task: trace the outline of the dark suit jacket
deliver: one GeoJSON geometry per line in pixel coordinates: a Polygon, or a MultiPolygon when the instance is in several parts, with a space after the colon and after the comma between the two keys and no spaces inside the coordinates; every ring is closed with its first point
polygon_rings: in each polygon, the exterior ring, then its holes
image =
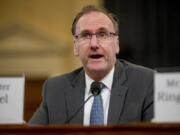
{"type": "MultiPolygon", "coordinates": [[[[108,124],[119,124],[133,122],[148,121],[152,119],[153,117],[153,70],[143,67],[135,65],[125,61],[117,60],[115,67],[115,71],[114,75],[110,101],[108,117],[108,124]]],[[[74,114],[84,101],[85,89],[85,74],[83,68],[80,68],[70,73],[57,77],[47,80],[44,85],[43,96],[43,100],[40,106],[33,116],[29,122],[29,124],[64,124],[66,120],[74,114]]],[[[69,124],[83,124],[83,107],[80,112],[71,120],[70,120],[69,124]]]]}

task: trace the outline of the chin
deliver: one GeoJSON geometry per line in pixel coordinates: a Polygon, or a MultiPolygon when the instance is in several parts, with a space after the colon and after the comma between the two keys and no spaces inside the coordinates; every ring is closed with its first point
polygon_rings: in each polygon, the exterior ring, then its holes
{"type": "Polygon", "coordinates": [[[88,70],[92,72],[97,72],[98,73],[103,72],[107,70],[107,67],[101,66],[92,66],[88,67],[88,70]]]}

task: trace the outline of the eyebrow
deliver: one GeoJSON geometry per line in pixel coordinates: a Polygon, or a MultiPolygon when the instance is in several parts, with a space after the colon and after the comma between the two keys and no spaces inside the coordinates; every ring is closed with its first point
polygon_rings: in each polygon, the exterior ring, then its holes
{"type": "MultiPolygon", "coordinates": [[[[107,32],[108,30],[106,28],[102,27],[98,29],[97,32],[102,31],[103,31],[107,32]]],[[[89,30],[85,30],[87,29],[83,30],[79,33],[91,33],[91,31],[89,30]]]]}
{"type": "Polygon", "coordinates": [[[108,31],[106,28],[102,27],[103,28],[99,28],[98,31],[108,31]]]}

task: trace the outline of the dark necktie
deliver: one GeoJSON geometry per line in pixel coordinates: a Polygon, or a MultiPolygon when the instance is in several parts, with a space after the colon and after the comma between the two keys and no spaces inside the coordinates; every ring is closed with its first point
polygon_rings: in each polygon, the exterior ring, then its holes
{"type": "MultiPolygon", "coordinates": [[[[103,125],[104,123],[104,116],[103,103],[101,95],[101,93],[98,95],[94,96],[94,100],[92,106],[90,116],[90,125],[103,125]]],[[[101,87],[101,91],[102,89],[104,85],[104,84],[101,83],[100,85],[101,87]]]]}

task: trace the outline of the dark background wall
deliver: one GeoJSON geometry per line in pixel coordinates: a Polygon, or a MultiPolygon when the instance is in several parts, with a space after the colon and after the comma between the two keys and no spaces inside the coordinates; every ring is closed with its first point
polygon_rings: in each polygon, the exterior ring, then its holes
{"type": "Polygon", "coordinates": [[[125,59],[138,64],[153,68],[164,67],[175,67],[180,66],[180,42],[179,38],[180,32],[180,6],[176,0],[104,0],[104,7],[115,14],[116,14],[119,19],[120,23],[119,31],[120,39],[120,43],[121,51],[118,57],[125,59]]]}

